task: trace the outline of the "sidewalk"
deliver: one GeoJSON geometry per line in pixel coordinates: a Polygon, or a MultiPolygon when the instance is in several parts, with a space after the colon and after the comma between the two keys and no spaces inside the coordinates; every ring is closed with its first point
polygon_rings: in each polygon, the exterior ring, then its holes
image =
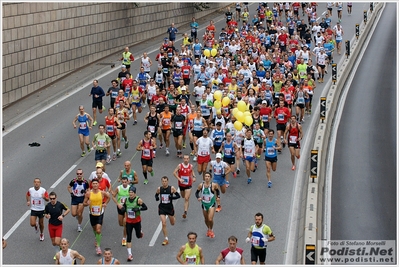
{"type": "MultiPolygon", "coordinates": [[[[44,107],[52,103],[61,97],[68,94],[71,90],[75,90],[79,87],[83,88],[83,84],[90,82],[95,79],[100,75],[110,70],[113,64],[115,71],[118,70],[121,65],[121,61],[118,61],[123,51],[124,47],[120,47],[120,52],[112,54],[89,65],[83,67],[67,75],[49,86],[39,90],[32,94],[2,109],[2,124],[6,130],[13,125],[17,124],[20,120],[31,114],[37,112],[44,107]]],[[[129,46],[130,50],[133,54],[135,58],[135,61],[139,60],[144,52],[148,51],[149,47],[160,46],[164,37],[167,37],[166,28],[165,29],[165,33],[140,43],[129,46]]],[[[197,21],[201,27],[208,25],[210,20],[224,15],[224,8],[215,11],[197,20],[197,21]]],[[[191,21],[178,27],[180,32],[176,41],[180,41],[182,39],[181,34],[186,32],[189,33],[190,27],[189,25],[191,21]]]]}

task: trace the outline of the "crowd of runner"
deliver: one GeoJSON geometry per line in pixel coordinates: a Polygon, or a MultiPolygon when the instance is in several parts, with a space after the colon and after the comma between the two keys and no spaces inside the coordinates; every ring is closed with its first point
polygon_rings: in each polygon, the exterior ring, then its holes
{"type": "MultiPolygon", "coordinates": [[[[79,105],[79,111],[72,123],[78,132],[82,157],[94,149],[96,168],[87,180],[83,178],[83,169],[76,170],[76,178],[70,181],[68,191],[71,195],[71,209],[57,200],[56,192],[48,192],[41,186],[39,177],[34,180],[34,187],[29,189],[26,199],[32,211],[30,223],[40,235],[40,241],[44,240],[44,218],[48,218],[50,237],[55,250],[54,260],[60,264],[71,264],[76,258],[84,264],[85,258],[76,251],[69,249],[69,240],[62,238],[62,219],[70,213],[77,219],[77,231],[81,233],[84,208],[89,207],[90,221],[95,238],[96,253],[101,256],[101,230],[104,212],[110,201],[114,202],[118,210],[118,222],[122,230],[122,246],[127,246],[128,262],[133,260],[131,240],[134,228],[136,238],[143,238],[140,213],[147,210],[146,204],[136,194],[136,185],[139,181],[139,175],[144,177],[143,183],[148,185],[148,174],[154,176],[153,161],[162,150],[169,158],[172,135],[177,157],[182,159],[173,172],[173,177],[177,179],[178,188],[169,185],[172,174],[162,177],[160,186],[155,191],[155,199],[160,202],[158,211],[162,224],[163,240],[162,245],[168,245],[167,217],[172,226],[175,222],[174,199],[184,198],[184,211],[182,217],[187,218],[191,191],[197,178],[201,183],[194,187],[195,198],[201,203],[207,231],[206,236],[214,239],[213,222],[214,213],[222,211],[221,196],[229,186],[229,180],[240,175],[243,168],[248,184],[252,183],[251,173],[260,168],[259,162],[265,161],[267,188],[272,188],[271,172],[276,171],[278,155],[287,147],[291,156],[292,171],[296,171],[296,163],[300,158],[300,142],[304,135],[301,124],[311,115],[313,94],[319,84],[324,82],[324,76],[333,60],[334,52],[340,54],[344,30],[340,24],[343,10],[343,2],[315,3],[286,2],[282,3],[259,3],[255,13],[249,12],[248,3],[236,3],[225,11],[225,26],[218,30],[211,20],[203,36],[198,36],[199,26],[194,17],[190,24],[190,33],[183,33],[182,45],[176,42],[178,30],[173,23],[167,30],[168,37],[161,42],[158,54],[152,60],[146,53],[142,54],[140,71],[134,75],[130,71],[134,57],[127,46],[120,59],[123,65],[117,77],[111,81],[111,87],[104,91],[95,79],[90,95],[92,99],[92,116],[79,105]],[[112,188],[111,181],[106,173],[106,166],[120,157],[129,147],[128,130],[139,134],[135,128],[137,124],[145,124],[147,128],[134,148],[141,153],[142,175],[131,169],[131,161],[126,161],[119,175],[117,187],[112,188]],[[251,118],[244,121],[233,114],[235,107],[251,118]],[[98,129],[90,141],[90,132],[99,120],[98,129]],[[331,19],[333,12],[337,12],[338,19],[334,24],[331,19]],[[143,121],[138,120],[138,113],[146,112],[143,121]],[[109,97],[109,108],[105,109],[105,97],[109,97]],[[103,120],[96,112],[107,112],[103,120]],[[236,120],[242,121],[243,127],[237,127],[236,120]],[[245,103],[241,106],[236,105],[241,101],[245,103]],[[197,166],[190,164],[190,158],[197,166]]],[[[257,213],[246,242],[252,243],[251,262],[265,263],[267,242],[275,239],[271,229],[263,223],[263,214],[257,213]]],[[[180,248],[176,259],[181,263],[205,263],[202,249],[195,244],[197,233],[187,234],[188,243],[180,248]]],[[[229,248],[223,250],[216,261],[217,265],[223,259],[226,264],[244,264],[242,249],[236,248],[237,238],[232,236],[228,238],[229,248]]],[[[107,248],[98,264],[119,264],[118,260],[112,258],[112,251],[107,248]]],[[[352,4],[347,2],[347,14],[351,14],[352,4]]]]}

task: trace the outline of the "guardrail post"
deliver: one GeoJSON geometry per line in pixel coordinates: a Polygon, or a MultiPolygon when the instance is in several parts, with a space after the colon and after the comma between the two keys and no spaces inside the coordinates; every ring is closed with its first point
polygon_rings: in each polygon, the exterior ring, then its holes
{"type": "Polygon", "coordinates": [[[359,24],[356,24],[355,27],[355,31],[356,39],[360,38],[359,37],[359,24]]]}
{"type": "Polygon", "coordinates": [[[318,150],[311,150],[311,154],[310,169],[310,178],[312,178],[312,183],[314,183],[314,179],[317,178],[318,159],[318,150]]]}
{"type": "Polygon", "coordinates": [[[373,8],[374,6],[372,1],[370,4],[370,8],[371,14],[373,12],[373,8]]]}
{"type": "Polygon", "coordinates": [[[326,97],[320,97],[320,118],[322,121],[323,124],[326,116],[326,97]]]}
{"type": "Polygon", "coordinates": [[[368,23],[367,22],[367,12],[368,11],[364,10],[364,24],[368,23]]]}
{"type": "Polygon", "coordinates": [[[346,46],[346,55],[348,59],[350,55],[350,40],[346,40],[345,44],[346,46]]]}
{"type": "Polygon", "coordinates": [[[338,64],[334,63],[332,65],[332,81],[334,85],[336,84],[337,80],[337,65],[338,64]]]}

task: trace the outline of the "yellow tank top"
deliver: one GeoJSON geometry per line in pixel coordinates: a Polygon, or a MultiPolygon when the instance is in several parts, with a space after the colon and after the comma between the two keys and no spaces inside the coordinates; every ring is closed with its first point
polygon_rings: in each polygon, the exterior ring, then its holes
{"type": "Polygon", "coordinates": [[[236,93],[238,86],[236,85],[233,86],[232,84],[229,84],[228,89],[230,93],[236,95],[236,93]]]}
{"type": "Polygon", "coordinates": [[[99,216],[103,213],[102,200],[102,194],[100,190],[98,193],[95,193],[91,191],[90,194],[90,199],[89,197],[90,203],[89,207],[90,209],[90,214],[94,216],[99,216]]]}
{"type": "Polygon", "coordinates": [[[132,97],[132,103],[139,103],[140,101],[140,90],[138,87],[137,90],[132,89],[131,95],[132,97]]]}
{"type": "Polygon", "coordinates": [[[183,260],[189,265],[199,265],[200,263],[200,254],[198,245],[196,244],[194,248],[189,247],[189,243],[186,243],[186,247],[183,253],[183,260]]]}

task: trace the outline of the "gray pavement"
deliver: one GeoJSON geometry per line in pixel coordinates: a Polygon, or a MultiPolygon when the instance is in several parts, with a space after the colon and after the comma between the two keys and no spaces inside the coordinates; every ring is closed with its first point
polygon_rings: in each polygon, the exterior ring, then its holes
{"type": "MultiPolygon", "coordinates": [[[[8,233],[8,246],[3,255],[3,264],[51,264],[54,253],[47,232],[47,224],[44,232],[46,237],[45,242],[39,242],[38,237],[29,225],[29,219],[23,216],[27,211],[24,196],[28,188],[32,186],[34,177],[40,177],[44,188],[56,191],[60,200],[69,205],[69,195],[66,190],[67,185],[74,176],[76,168],[83,168],[86,179],[95,166],[93,152],[81,159],[76,130],[70,125],[81,103],[91,115],[91,98],[88,96],[93,78],[98,78],[100,85],[106,90],[119,71],[118,66],[110,72],[110,65],[95,65],[99,63],[115,63],[119,55],[113,55],[101,61],[85,68],[43,91],[3,110],[3,121],[6,125],[6,131],[3,135],[3,235],[8,233]],[[55,90],[60,93],[56,96],[57,104],[53,106],[48,99],[56,94],[55,90]],[[41,147],[29,147],[28,143],[35,142],[41,143],[41,147]],[[29,109],[36,105],[47,109],[29,109]],[[67,87],[76,83],[80,84],[71,88],[67,87]],[[20,251],[24,251],[24,257],[20,256],[20,251]],[[29,119],[29,114],[37,115],[29,119]]],[[[247,186],[245,174],[239,175],[236,179],[230,178],[231,185],[222,197],[223,210],[215,216],[215,240],[204,237],[206,230],[199,204],[192,195],[190,202],[189,215],[186,220],[182,220],[183,201],[179,199],[175,205],[176,215],[176,225],[172,227],[168,224],[170,243],[166,248],[161,246],[163,237],[156,234],[159,222],[154,194],[162,175],[169,175],[172,186],[177,184],[172,175],[173,168],[181,161],[172,155],[176,153],[172,140],[171,145],[171,157],[165,158],[164,150],[158,151],[157,157],[154,161],[155,177],[149,177],[150,182],[147,186],[142,184],[141,165],[135,147],[145,129],[142,113],[136,126],[129,122],[127,133],[131,143],[127,150],[122,149],[122,157],[108,165],[106,171],[110,176],[114,185],[119,171],[123,166],[124,160],[130,160],[139,177],[138,194],[150,208],[142,214],[144,238],[140,240],[133,239],[133,264],[176,264],[175,256],[180,246],[186,243],[186,235],[188,231],[196,231],[199,235],[198,244],[204,248],[205,261],[208,265],[214,262],[221,249],[227,246],[227,238],[231,235],[236,235],[239,239],[238,246],[243,247],[246,263],[250,261],[249,246],[244,241],[249,228],[253,221],[253,215],[259,211],[265,215],[265,223],[271,227],[277,238],[268,248],[267,264],[283,264],[288,221],[291,205],[294,180],[287,148],[279,157],[277,171],[272,174],[273,188],[267,190],[264,162],[260,161],[258,171],[252,175],[253,183],[247,186]],[[154,246],[149,246],[152,239],[156,241],[154,246]]],[[[85,209],[84,230],[81,234],[76,232],[76,220],[69,215],[65,219],[64,236],[70,239],[72,248],[77,250],[86,257],[88,263],[95,263],[98,258],[94,252],[94,238],[88,222],[88,213],[85,209]]],[[[115,255],[125,265],[127,254],[126,249],[120,245],[122,230],[117,223],[115,206],[111,203],[105,212],[102,247],[112,247],[115,255]]],[[[344,11],[343,27],[349,40],[354,33],[354,24],[360,22],[365,3],[355,3],[353,14],[348,17],[344,11]]],[[[158,49],[162,37],[157,40],[150,40],[145,46],[130,47],[136,58],[144,51],[153,51],[158,49]]],[[[219,30],[225,22],[222,15],[213,17],[219,30]]],[[[319,84],[315,92],[315,104],[325,84],[319,84]]],[[[132,66],[132,74],[138,73],[139,59],[132,66]]],[[[209,19],[200,22],[200,27],[207,26],[209,19]]],[[[303,124],[305,135],[309,129],[307,123],[303,124]]],[[[99,123],[103,122],[104,112],[98,119],[99,123]]],[[[256,8],[257,2],[251,5],[252,12],[256,8]]],[[[148,55],[154,60],[155,52],[148,55]]],[[[108,109],[109,101],[105,99],[105,104],[108,109]]],[[[320,13],[325,9],[319,6],[320,13]]],[[[98,131],[93,129],[91,136],[98,131]]],[[[336,22],[336,13],[332,20],[336,22]]]]}

